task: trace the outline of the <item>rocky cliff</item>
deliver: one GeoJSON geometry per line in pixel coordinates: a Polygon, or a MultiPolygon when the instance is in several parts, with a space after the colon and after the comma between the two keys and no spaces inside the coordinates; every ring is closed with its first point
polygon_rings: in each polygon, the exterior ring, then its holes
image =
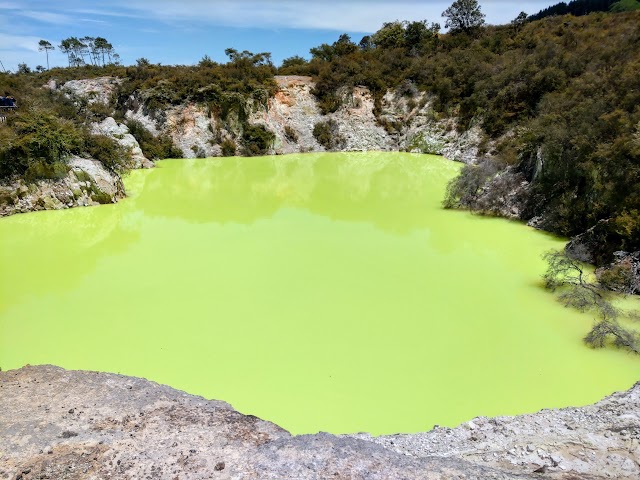
{"type": "Polygon", "coordinates": [[[79,206],[85,206],[116,202],[125,196],[124,188],[120,177],[104,168],[102,164],[96,160],[77,157],[73,157],[67,161],[70,169],[64,177],[58,180],[41,180],[31,183],[27,183],[21,179],[17,179],[0,182],[0,217],[18,213],[41,210],[64,209],[79,206]]]}
{"type": "MultiPolygon", "coordinates": [[[[401,93],[389,91],[383,98],[377,116],[374,96],[364,87],[357,87],[351,92],[343,92],[343,105],[334,113],[323,115],[312,92],[313,83],[310,77],[280,76],[276,78],[278,92],[263,105],[252,101],[245,104],[249,124],[262,125],[275,134],[275,140],[266,153],[273,154],[325,151],[312,132],[318,123],[330,121],[335,125],[335,135],[341,138],[334,151],[393,151],[400,150],[443,155],[454,160],[469,163],[476,162],[481,135],[478,127],[459,134],[455,128],[455,118],[438,119],[432,108],[427,94],[414,91],[401,93]]],[[[56,209],[100,203],[115,202],[125,194],[120,179],[90,159],[75,158],[70,161],[71,170],[67,176],[55,181],[42,181],[28,185],[22,180],[6,181],[0,185],[0,216],[42,209],[56,209]]],[[[182,152],[184,158],[222,156],[222,141],[232,142],[240,153],[242,144],[242,123],[232,116],[223,122],[203,105],[188,103],[170,107],[163,111],[148,111],[141,99],[132,94],[123,115],[128,120],[136,120],[153,135],[166,134],[182,152]]],[[[59,92],[78,105],[94,106],[98,111],[114,113],[114,98],[122,80],[108,77],[84,80],[73,80],[60,85],[51,80],[45,87],[59,92]]],[[[109,116],[90,125],[91,133],[109,136],[131,152],[134,168],[151,168],[154,162],[145,157],[138,143],[125,124],[109,116]]]]}
{"type": "Polygon", "coordinates": [[[640,474],[640,383],[627,392],[615,394],[592,406],[551,411],[517,417],[477,418],[454,429],[438,428],[423,434],[390,436],[374,438],[365,435],[339,436],[325,434],[294,436],[272,423],[239,413],[226,403],[207,400],[141,379],[111,374],[64,370],[50,365],[0,372],[0,478],[25,480],[38,479],[204,479],[221,478],[370,479],[598,479],[602,478],[637,479],[640,474]]]}
{"type": "MultiPolygon", "coordinates": [[[[454,160],[471,163],[475,161],[481,139],[479,128],[474,127],[462,134],[455,130],[455,119],[438,119],[426,94],[417,92],[402,95],[389,91],[382,99],[379,116],[374,114],[376,108],[374,98],[366,87],[357,87],[351,92],[343,92],[342,106],[334,113],[323,115],[312,92],[313,84],[311,77],[295,76],[276,76],[278,91],[265,105],[254,102],[246,103],[249,124],[263,125],[276,136],[268,154],[280,154],[321,151],[326,149],[314,138],[313,131],[316,124],[332,120],[337,124],[337,134],[346,140],[335,151],[390,151],[403,150],[443,155],[454,160]]],[[[204,105],[187,104],[171,107],[161,113],[146,111],[143,103],[132,97],[128,103],[127,118],[139,121],[153,134],[167,133],[182,151],[185,158],[222,155],[220,144],[226,139],[234,142],[239,149],[241,145],[241,126],[236,119],[221,120],[207,110],[204,105]]]]}

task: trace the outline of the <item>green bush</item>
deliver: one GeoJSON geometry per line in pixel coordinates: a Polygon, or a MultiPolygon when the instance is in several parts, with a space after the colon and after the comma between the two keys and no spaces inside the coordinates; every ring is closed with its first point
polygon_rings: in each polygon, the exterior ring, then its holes
{"type": "Polygon", "coordinates": [[[346,146],[346,140],[343,136],[339,134],[337,123],[334,120],[330,119],[329,120],[316,123],[313,130],[313,134],[318,143],[323,146],[326,150],[330,151],[342,149],[346,146]]]}
{"type": "Polygon", "coordinates": [[[275,134],[262,125],[257,125],[245,124],[242,137],[243,151],[245,155],[250,156],[265,155],[271,147],[275,139],[275,134]]]}
{"type": "Polygon", "coordinates": [[[102,135],[88,135],[86,138],[85,149],[93,158],[100,161],[105,167],[114,172],[118,173],[122,173],[132,168],[132,162],[130,150],[117,143],[115,140],[110,137],[102,135]]]}
{"type": "Polygon", "coordinates": [[[234,141],[228,138],[225,138],[220,145],[222,150],[222,155],[225,157],[235,156],[236,152],[236,145],[234,141]]]}
{"type": "Polygon", "coordinates": [[[284,127],[285,138],[291,142],[296,143],[298,140],[298,136],[295,130],[291,127],[287,125],[287,126],[284,127]]]}
{"type": "Polygon", "coordinates": [[[163,134],[155,136],[145,128],[143,124],[135,120],[127,120],[126,125],[130,132],[138,142],[143,153],[146,157],[152,160],[171,158],[182,158],[182,151],[174,145],[170,136],[163,134]]]}
{"type": "Polygon", "coordinates": [[[47,172],[54,173],[44,166],[63,163],[70,154],[80,152],[82,148],[82,132],[69,121],[57,118],[49,113],[33,111],[25,111],[17,114],[10,119],[7,126],[3,126],[0,135],[2,142],[0,149],[0,175],[5,176],[14,174],[23,175],[31,165],[39,164],[33,168],[43,174],[47,172]]]}
{"type": "Polygon", "coordinates": [[[42,160],[36,160],[28,166],[24,174],[25,181],[29,183],[39,180],[46,179],[53,179],[55,180],[64,178],[67,174],[70,168],[63,162],[48,163],[42,160]]]}

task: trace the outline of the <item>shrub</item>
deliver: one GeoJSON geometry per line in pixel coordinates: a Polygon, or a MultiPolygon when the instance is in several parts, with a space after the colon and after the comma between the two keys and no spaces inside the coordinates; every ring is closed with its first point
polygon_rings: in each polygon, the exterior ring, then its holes
{"type": "Polygon", "coordinates": [[[170,136],[165,134],[155,136],[145,128],[141,122],[134,120],[128,120],[126,125],[130,132],[138,142],[143,153],[146,157],[152,160],[170,158],[181,158],[183,155],[181,150],[174,145],[170,136]]]}
{"type": "Polygon", "coordinates": [[[327,150],[331,151],[334,150],[338,150],[346,146],[346,140],[343,136],[339,134],[337,123],[331,119],[330,120],[319,122],[314,125],[313,134],[319,144],[323,146],[327,150]]]}
{"type": "Polygon", "coordinates": [[[498,165],[494,162],[490,160],[486,160],[476,165],[465,165],[461,170],[459,175],[451,180],[448,185],[443,203],[444,208],[455,208],[459,207],[466,208],[473,208],[476,204],[480,192],[487,182],[495,176],[499,169],[498,165]]]}
{"type": "Polygon", "coordinates": [[[252,156],[262,155],[266,154],[271,146],[272,146],[275,139],[275,134],[262,125],[257,125],[245,124],[242,138],[243,150],[245,155],[252,156]]]}
{"type": "Polygon", "coordinates": [[[117,143],[113,138],[103,135],[87,135],[85,147],[87,152],[94,158],[102,163],[105,167],[114,172],[121,173],[126,171],[132,168],[132,162],[130,150],[117,143]]]}
{"type": "Polygon", "coordinates": [[[24,174],[24,178],[26,182],[32,182],[43,179],[60,179],[65,177],[69,170],[69,167],[63,162],[48,163],[42,160],[36,160],[28,166],[24,174]]]}
{"type": "Polygon", "coordinates": [[[235,156],[236,152],[236,145],[234,141],[228,138],[226,138],[221,142],[222,155],[225,157],[235,156]]]}
{"type": "Polygon", "coordinates": [[[295,130],[291,127],[287,125],[287,126],[284,127],[284,131],[286,139],[290,141],[290,142],[297,143],[298,139],[298,136],[295,130]]]}
{"type": "Polygon", "coordinates": [[[23,175],[31,165],[40,164],[33,168],[43,175],[48,172],[53,174],[53,170],[44,169],[44,165],[51,165],[64,162],[70,153],[79,153],[82,146],[82,133],[69,121],[57,118],[52,114],[40,112],[22,112],[12,118],[8,130],[3,127],[1,137],[3,144],[0,148],[0,175],[5,176],[13,174],[23,175]]]}

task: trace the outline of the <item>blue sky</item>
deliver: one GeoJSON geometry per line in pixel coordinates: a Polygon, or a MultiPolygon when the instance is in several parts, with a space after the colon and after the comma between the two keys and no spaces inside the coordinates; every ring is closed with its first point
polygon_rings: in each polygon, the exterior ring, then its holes
{"type": "MultiPolygon", "coordinates": [[[[386,21],[401,20],[426,20],[444,24],[441,14],[454,0],[401,0],[392,1],[370,0],[315,1],[303,0],[120,0],[98,1],[76,0],[0,0],[0,60],[6,69],[15,71],[18,63],[24,62],[33,68],[37,65],[46,65],[45,53],[38,51],[38,40],[45,39],[57,46],[64,37],[102,36],[111,42],[126,66],[142,56],[154,63],[171,64],[195,64],[206,54],[218,62],[226,62],[224,51],[228,47],[255,52],[271,52],[276,66],[285,58],[295,55],[309,57],[309,49],[322,43],[333,43],[341,33],[348,33],[356,43],[365,35],[374,32],[386,21]]],[[[523,11],[531,14],[557,2],[548,0],[511,1],[497,0],[479,0],[488,22],[494,24],[507,23],[523,11]]],[[[66,66],[66,58],[57,49],[50,54],[50,65],[66,66]]]]}

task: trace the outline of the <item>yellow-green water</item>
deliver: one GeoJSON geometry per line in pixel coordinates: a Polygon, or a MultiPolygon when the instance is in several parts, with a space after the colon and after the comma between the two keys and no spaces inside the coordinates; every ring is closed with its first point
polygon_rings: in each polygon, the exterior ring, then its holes
{"type": "Polygon", "coordinates": [[[587,404],[640,379],[640,359],[620,351],[587,349],[580,341],[591,325],[590,317],[562,308],[540,285],[542,251],[563,246],[563,242],[514,222],[440,209],[445,186],[460,166],[437,157],[404,154],[368,153],[364,154],[313,154],[276,157],[162,161],[154,171],[134,171],[125,182],[131,197],[115,205],[19,215],[0,220],[0,367],[7,369],[29,364],[50,363],[73,369],[93,369],[144,377],[207,397],[225,400],[241,411],[276,422],[295,433],[368,431],[374,434],[423,431],[436,424],[453,426],[474,416],[516,414],[551,407],[587,404]]]}

